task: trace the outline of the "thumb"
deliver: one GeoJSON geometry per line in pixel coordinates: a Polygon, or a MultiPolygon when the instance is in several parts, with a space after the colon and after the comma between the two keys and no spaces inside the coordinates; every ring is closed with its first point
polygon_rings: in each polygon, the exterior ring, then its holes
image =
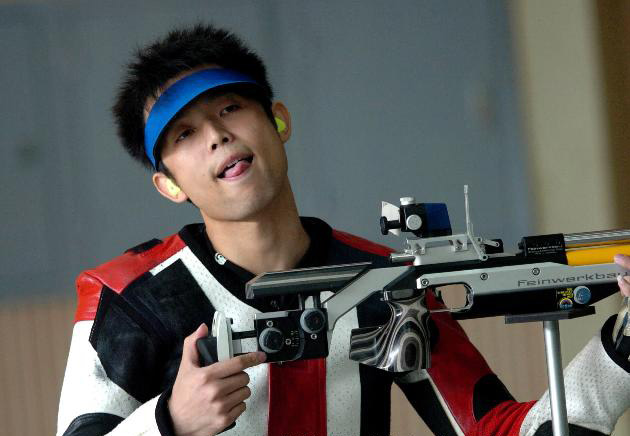
{"type": "Polygon", "coordinates": [[[622,254],[618,254],[614,256],[614,260],[617,264],[623,268],[628,269],[630,269],[630,256],[629,256],[622,254]]]}
{"type": "Polygon", "coordinates": [[[181,363],[181,366],[199,366],[199,359],[197,347],[197,340],[208,336],[208,328],[206,324],[202,323],[197,329],[184,340],[181,363]]]}

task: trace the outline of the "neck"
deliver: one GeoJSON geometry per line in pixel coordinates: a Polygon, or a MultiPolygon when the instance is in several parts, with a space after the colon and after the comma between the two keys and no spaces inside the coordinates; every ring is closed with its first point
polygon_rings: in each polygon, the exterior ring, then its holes
{"type": "Polygon", "coordinates": [[[229,221],[215,220],[208,217],[202,212],[208,236],[215,250],[234,263],[255,274],[266,272],[286,270],[293,268],[297,265],[307,250],[310,242],[308,235],[302,226],[292,192],[289,185],[287,195],[281,195],[263,210],[254,216],[242,221],[229,221]]]}

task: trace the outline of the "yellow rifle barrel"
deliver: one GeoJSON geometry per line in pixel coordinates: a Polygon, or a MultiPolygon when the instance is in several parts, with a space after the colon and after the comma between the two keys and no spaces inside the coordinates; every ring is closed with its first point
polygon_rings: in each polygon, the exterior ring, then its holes
{"type": "Polygon", "coordinates": [[[574,266],[600,264],[605,263],[610,263],[615,262],[613,258],[615,254],[621,254],[630,255],[630,244],[613,244],[613,245],[594,247],[595,248],[588,248],[570,249],[566,251],[568,261],[568,265],[574,266]]]}

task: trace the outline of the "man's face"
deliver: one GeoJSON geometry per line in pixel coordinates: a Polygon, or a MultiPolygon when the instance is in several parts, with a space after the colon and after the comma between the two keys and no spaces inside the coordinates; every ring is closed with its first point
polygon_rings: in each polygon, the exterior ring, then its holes
{"type": "MultiPolygon", "coordinates": [[[[233,93],[217,95],[210,93],[200,97],[187,107],[170,125],[163,137],[161,153],[162,162],[172,174],[182,191],[200,210],[205,217],[220,221],[240,221],[253,218],[267,207],[272,207],[278,196],[290,192],[287,174],[287,162],[284,144],[289,134],[280,136],[259,102],[233,93]]],[[[282,112],[283,118],[289,117],[281,103],[275,103],[274,110],[282,112]]]]}

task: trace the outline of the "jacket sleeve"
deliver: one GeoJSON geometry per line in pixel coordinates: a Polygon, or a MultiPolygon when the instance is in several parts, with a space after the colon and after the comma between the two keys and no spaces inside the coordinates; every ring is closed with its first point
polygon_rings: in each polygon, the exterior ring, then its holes
{"type": "Polygon", "coordinates": [[[142,404],[109,379],[95,351],[89,341],[89,335],[94,321],[82,321],[75,324],[59,403],[57,436],[95,436],[99,435],[120,436],[128,436],[139,435],[148,436],[171,435],[172,427],[166,404],[170,392],[163,393],[142,404]]]}
{"type": "MultiPolygon", "coordinates": [[[[571,435],[607,435],[611,434],[618,419],[630,406],[630,362],[615,349],[612,332],[617,316],[611,316],[602,329],[569,364],[564,371],[565,390],[567,403],[567,412],[571,435]]],[[[551,435],[551,417],[548,390],[532,408],[526,417],[520,429],[520,436],[532,436],[551,435]]]]}
{"type": "Polygon", "coordinates": [[[148,333],[147,322],[130,308],[118,294],[102,284],[92,276],[85,275],[78,280],[80,307],[82,294],[94,302],[93,294],[97,292],[98,310],[94,310],[94,319],[83,319],[75,323],[68,357],[59,406],[57,436],[143,435],[147,436],[172,435],[172,427],[166,401],[170,395],[170,391],[159,392],[148,380],[155,379],[157,356],[160,350],[154,335],[148,333]]]}

